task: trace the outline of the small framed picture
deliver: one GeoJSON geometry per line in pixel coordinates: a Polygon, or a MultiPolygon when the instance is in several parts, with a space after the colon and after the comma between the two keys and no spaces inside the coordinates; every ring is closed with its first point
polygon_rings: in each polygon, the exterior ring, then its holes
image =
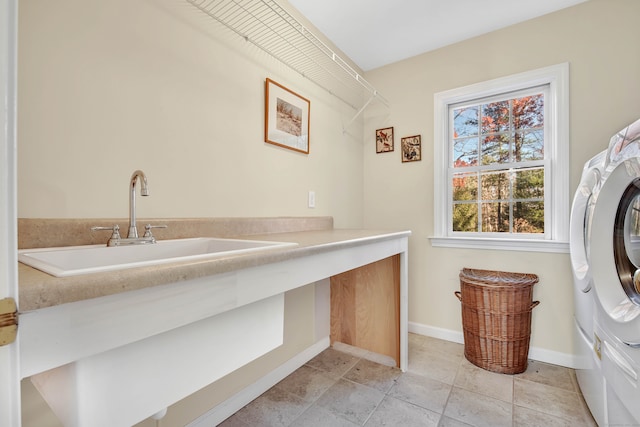
{"type": "Polygon", "coordinates": [[[401,138],[402,162],[408,162],[417,161],[421,160],[421,135],[415,135],[401,138]]]}
{"type": "Polygon", "coordinates": [[[310,101],[285,87],[267,78],[265,85],[265,142],[307,154],[309,153],[309,133],[310,111],[310,101]]]}
{"type": "Polygon", "coordinates": [[[376,153],[390,152],[394,151],[394,127],[387,127],[389,128],[377,129],[376,132],[376,153]]]}

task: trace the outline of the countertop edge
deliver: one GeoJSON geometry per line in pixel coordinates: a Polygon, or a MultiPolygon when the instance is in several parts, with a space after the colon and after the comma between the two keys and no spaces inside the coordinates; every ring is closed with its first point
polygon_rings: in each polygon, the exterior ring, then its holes
{"type": "Polygon", "coordinates": [[[19,311],[25,312],[63,304],[156,286],[185,281],[298,258],[329,251],[393,239],[409,237],[412,231],[375,230],[361,229],[329,229],[319,230],[245,235],[228,237],[243,239],[295,242],[298,246],[271,249],[263,251],[194,262],[178,262],[146,267],[139,267],[115,271],[66,277],[55,277],[19,262],[19,311]]]}

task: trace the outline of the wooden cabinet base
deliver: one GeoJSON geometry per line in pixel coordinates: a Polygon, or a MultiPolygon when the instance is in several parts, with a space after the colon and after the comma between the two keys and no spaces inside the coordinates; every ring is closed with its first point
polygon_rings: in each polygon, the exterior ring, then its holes
{"type": "Polygon", "coordinates": [[[337,341],[394,358],[399,367],[400,352],[400,256],[396,255],[331,277],[331,310],[330,333],[331,344],[337,341]]]}

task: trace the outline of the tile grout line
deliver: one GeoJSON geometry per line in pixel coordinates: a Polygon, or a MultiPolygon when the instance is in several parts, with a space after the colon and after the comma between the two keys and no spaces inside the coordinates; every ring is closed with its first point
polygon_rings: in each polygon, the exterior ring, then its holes
{"type": "MultiPolygon", "coordinates": [[[[306,366],[318,372],[328,375],[334,382],[328,387],[314,399],[310,402],[309,406],[291,421],[288,425],[289,427],[294,424],[297,420],[320,400],[323,395],[324,395],[335,385],[342,379],[347,380],[343,377],[361,360],[356,356],[350,355],[357,358],[356,362],[351,366],[342,374],[338,377],[334,377],[327,371],[311,366],[307,363],[302,366],[306,366]]],[[[340,414],[334,414],[341,417],[340,414]]]]}
{"type": "MultiPolygon", "coordinates": [[[[369,360],[349,353],[354,357],[359,357],[355,364],[346,371],[340,378],[344,380],[355,384],[369,388],[373,390],[378,390],[368,386],[364,384],[361,384],[355,381],[353,381],[344,377],[362,360],[369,360]]],[[[364,421],[360,426],[365,426],[366,424],[380,406],[382,402],[387,395],[385,391],[383,398],[377,403],[375,407],[368,415],[364,421]]]]}
{"type": "Polygon", "coordinates": [[[453,388],[455,387],[456,380],[459,373],[462,367],[463,361],[465,360],[465,356],[463,355],[458,365],[456,372],[455,376],[454,374],[453,384],[450,384],[449,392],[442,408],[442,412],[438,421],[438,426],[442,423],[445,416],[446,409],[449,403],[449,401],[453,392],[453,388]]]}

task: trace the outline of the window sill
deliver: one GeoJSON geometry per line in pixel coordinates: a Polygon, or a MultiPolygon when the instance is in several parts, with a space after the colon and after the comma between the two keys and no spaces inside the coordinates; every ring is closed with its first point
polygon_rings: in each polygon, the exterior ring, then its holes
{"type": "Polygon", "coordinates": [[[449,237],[430,237],[431,245],[435,247],[465,248],[469,249],[500,250],[536,252],[561,253],[569,253],[569,242],[547,240],[509,239],[483,238],[449,237]]]}

